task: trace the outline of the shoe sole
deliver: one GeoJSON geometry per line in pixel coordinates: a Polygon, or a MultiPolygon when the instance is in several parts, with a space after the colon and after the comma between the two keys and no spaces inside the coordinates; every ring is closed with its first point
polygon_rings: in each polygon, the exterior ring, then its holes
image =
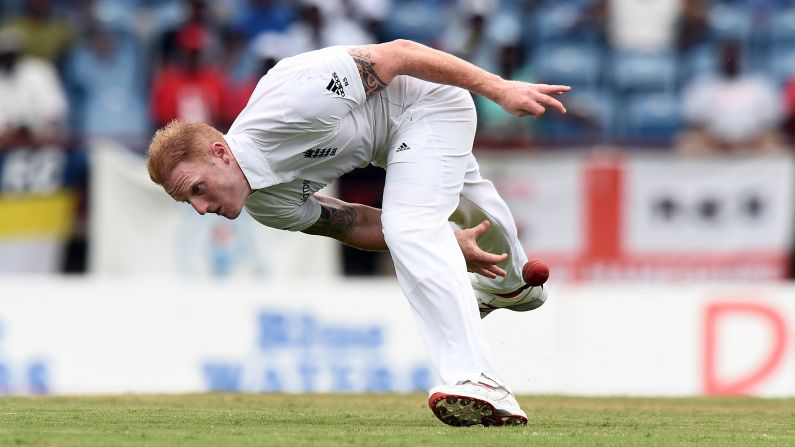
{"type": "Polygon", "coordinates": [[[456,427],[477,425],[492,426],[522,426],[527,425],[527,417],[511,414],[504,410],[496,410],[492,404],[483,400],[466,396],[454,395],[440,392],[432,395],[429,399],[429,406],[436,417],[445,424],[456,427]]]}

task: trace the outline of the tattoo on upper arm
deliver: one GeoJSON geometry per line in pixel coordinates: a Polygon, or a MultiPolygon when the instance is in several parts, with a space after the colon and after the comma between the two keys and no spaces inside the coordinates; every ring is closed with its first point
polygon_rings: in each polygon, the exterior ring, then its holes
{"type": "Polygon", "coordinates": [[[355,210],[349,206],[337,207],[321,204],[321,214],[317,222],[312,226],[304,231],[304,233],[328,236],[344,242],[346,240],[357,223],[357,215],[355,210]]]}
{"type": "Polygon", "coordinates": [[[356,64],[366,93],[366,98],[369,98],[379,91],[386,87],[386,84],[378,75],[375,68],[375,64],[368,50],[361,48],[353,48],[348,51],[356,64]]]}

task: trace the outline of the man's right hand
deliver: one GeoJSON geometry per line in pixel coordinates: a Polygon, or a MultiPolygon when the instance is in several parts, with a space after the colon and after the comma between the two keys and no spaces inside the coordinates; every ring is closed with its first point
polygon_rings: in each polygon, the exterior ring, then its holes
{"type": "Polygon", "coordinates": [[[519,81],[509,81],[505,80],[502,84],[499,92],[492,99],[508,112],[516,116],[525,116],[532,115],[539,117],[544,114],[546,107],[551,107],[562,113],[566,113],[566,110],[562,103],[550,95],[561,95],[571,90],[571,86],[559,85],[537,84],[527,83],[519,81]]]}
{"type": "Polygon", "coordinates": [[[506,272],[497,265],[503,262],[509,257],[505,253],[497,255],[482,250],[477,244],[477,238],[486,232],[490,225],[489,220],[485,220],[478,225],[472,228],[460,230],[455,233],[458,243],[465,258],[468,271],[479,274],[492,280],[498,276],[505,276],[506,272]]]}

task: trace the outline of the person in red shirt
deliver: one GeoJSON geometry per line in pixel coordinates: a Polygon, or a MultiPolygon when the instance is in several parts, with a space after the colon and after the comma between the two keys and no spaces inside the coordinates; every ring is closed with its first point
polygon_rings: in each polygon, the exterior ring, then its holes
{"type": "Polygon", "coordinates": [[[204,57],[210,35],[209,30],[200,25],[184,26],[177,35],[177,49],[172,60],[166,62],[165,66],[154,75],[150,106],[153,120],[157,126],[162,126],[175,119],[212,124],[222,123],[222,108],[224,87],[226,83],[226,76],[219,68],[205,62],[204,57]]]}

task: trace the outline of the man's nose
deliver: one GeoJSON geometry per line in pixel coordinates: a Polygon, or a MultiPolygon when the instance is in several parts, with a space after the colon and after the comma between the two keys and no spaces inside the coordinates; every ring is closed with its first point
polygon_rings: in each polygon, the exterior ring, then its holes
{"type": "Polygon", "coordinates": [[[207,211],[208,206],[207,203],[198,201],[191,201],[191,204],[197,213],[201,215],[205,215],[207,211]]]}

